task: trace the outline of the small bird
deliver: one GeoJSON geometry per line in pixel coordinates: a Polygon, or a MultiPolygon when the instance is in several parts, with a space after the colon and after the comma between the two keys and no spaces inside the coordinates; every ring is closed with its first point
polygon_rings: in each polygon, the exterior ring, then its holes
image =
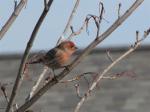
{"type": "Polygon", "coordinates": [[[46,54],[41,57],[38,58],[38,59],[28,62],[28,64],[32,64],[41,63],[52,69],[54,71],[56,69],[62,68],[66,66],[65,64],[67,64],[70,59],[72,55],[77,49],[76,44],[75,46],[74,42],[70,41],[66,40],[68,41],[64,41],[62,42],[58,45],[52,49],[47,52],[46,54]]]}

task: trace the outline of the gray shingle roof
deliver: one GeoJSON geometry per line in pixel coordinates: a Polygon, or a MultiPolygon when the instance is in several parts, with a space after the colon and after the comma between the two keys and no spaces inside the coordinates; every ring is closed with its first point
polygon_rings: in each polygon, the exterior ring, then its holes
{"type": "MultiPolygon", "coordinates": [[[[140,50],[142,51],[135,52],[122,61],[116,66],[113,68],[109,74],[114,74],[125,71],[131,71],[136,74],[136,78],[134,79],[125,76],[121,78],[113,80],[105,79],[102,81],[100,87],[96,89],[88,100],[81,109],[81,112],[149,112],[150,108],[150,58],[149,60],[150,54],[149,50],[140,50]]],[[[79,100],[79,99],[76,95],[74,86],[73,82],[69,84],[58,84],[46,93],[36,104],[31,107],[36,110],[36,112],[69,112],[73,110],[79,100]]],[[[97,71],[101,71],[111,62],[107,58],[105,52],[96,52],[91,55],[87,56],[70,74],[67,78],[73,77],[75,75],[80,74],[84,72],[97,71]]],[[[19,56],[18,58],[12,57],[8,59],[8,57],[1,56],[0,61],[0,82],[13,82],[15,79],[20,61],[19,56]]],[[[22,89],[19,90],[16,101],[22,104],[28,93],[31,87],[34,83],[34,81],[24,80],[22,85],[22,89]]],[[[35,66],[30,66],[29,71],[29,75],[32,80],[36,79],[42,70],[42,65],[33,65],[35,66]]],[[[87,89],[87,84],[85,80],[81,80],[80,85],[82,95],[87,89]]],[[[0,91],[0,107],[5,107],[6,103],[0,91]]],[[[120,52],[111,52],[113,58],[117,58],[120,54],[120,52]]],[[[10,95],[12,85],[7,87],[8,94],[10,95]]],[[[1,109],[0,112],[4,112],[1,109]]]]}

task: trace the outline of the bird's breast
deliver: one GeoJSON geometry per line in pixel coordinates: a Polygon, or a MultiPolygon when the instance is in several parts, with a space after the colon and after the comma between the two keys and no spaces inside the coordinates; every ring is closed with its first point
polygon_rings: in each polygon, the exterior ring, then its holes
{"type": "Polygon", "coordinates": [[[70,55],[66,53],[62,53],[62,56],[61,54],[59,58],[61,58],[59,60],[62,65],[68,62],[70,57],[70,55]]]}

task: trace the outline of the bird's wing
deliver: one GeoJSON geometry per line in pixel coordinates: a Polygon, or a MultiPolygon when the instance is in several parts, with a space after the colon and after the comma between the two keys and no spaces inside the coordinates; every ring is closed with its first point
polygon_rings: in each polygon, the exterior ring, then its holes
{"type": "Polygon", "coordinates": [[[57,48],[54,49],[54,48],[50,50],[45,54],[47,55],[44,55],[50,59],[50,60],[55,58],[55,57],[57,53],[57,48]]]}
{"type": "Polygon", "coordinates": [[[62,60],[61,59],[60,55],[61,57],[61,53],[60,49],[56,48],[54,49],[50,49],[52,50],[48,51],[44,58],[45,62],[43,62],[47,65],[52,66],[59,66],[59,64],[60,64],[58,60],[62,60]]]}

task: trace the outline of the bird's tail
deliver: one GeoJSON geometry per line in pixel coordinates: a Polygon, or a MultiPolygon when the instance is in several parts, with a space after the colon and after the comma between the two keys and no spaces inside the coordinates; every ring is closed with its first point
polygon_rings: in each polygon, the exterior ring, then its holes
{"type": "Polygon", "coordinates": [[[41,62],[37,60],[38,61],[30,61],[26,63],[28,64],[36,64],[41,62]]]}

